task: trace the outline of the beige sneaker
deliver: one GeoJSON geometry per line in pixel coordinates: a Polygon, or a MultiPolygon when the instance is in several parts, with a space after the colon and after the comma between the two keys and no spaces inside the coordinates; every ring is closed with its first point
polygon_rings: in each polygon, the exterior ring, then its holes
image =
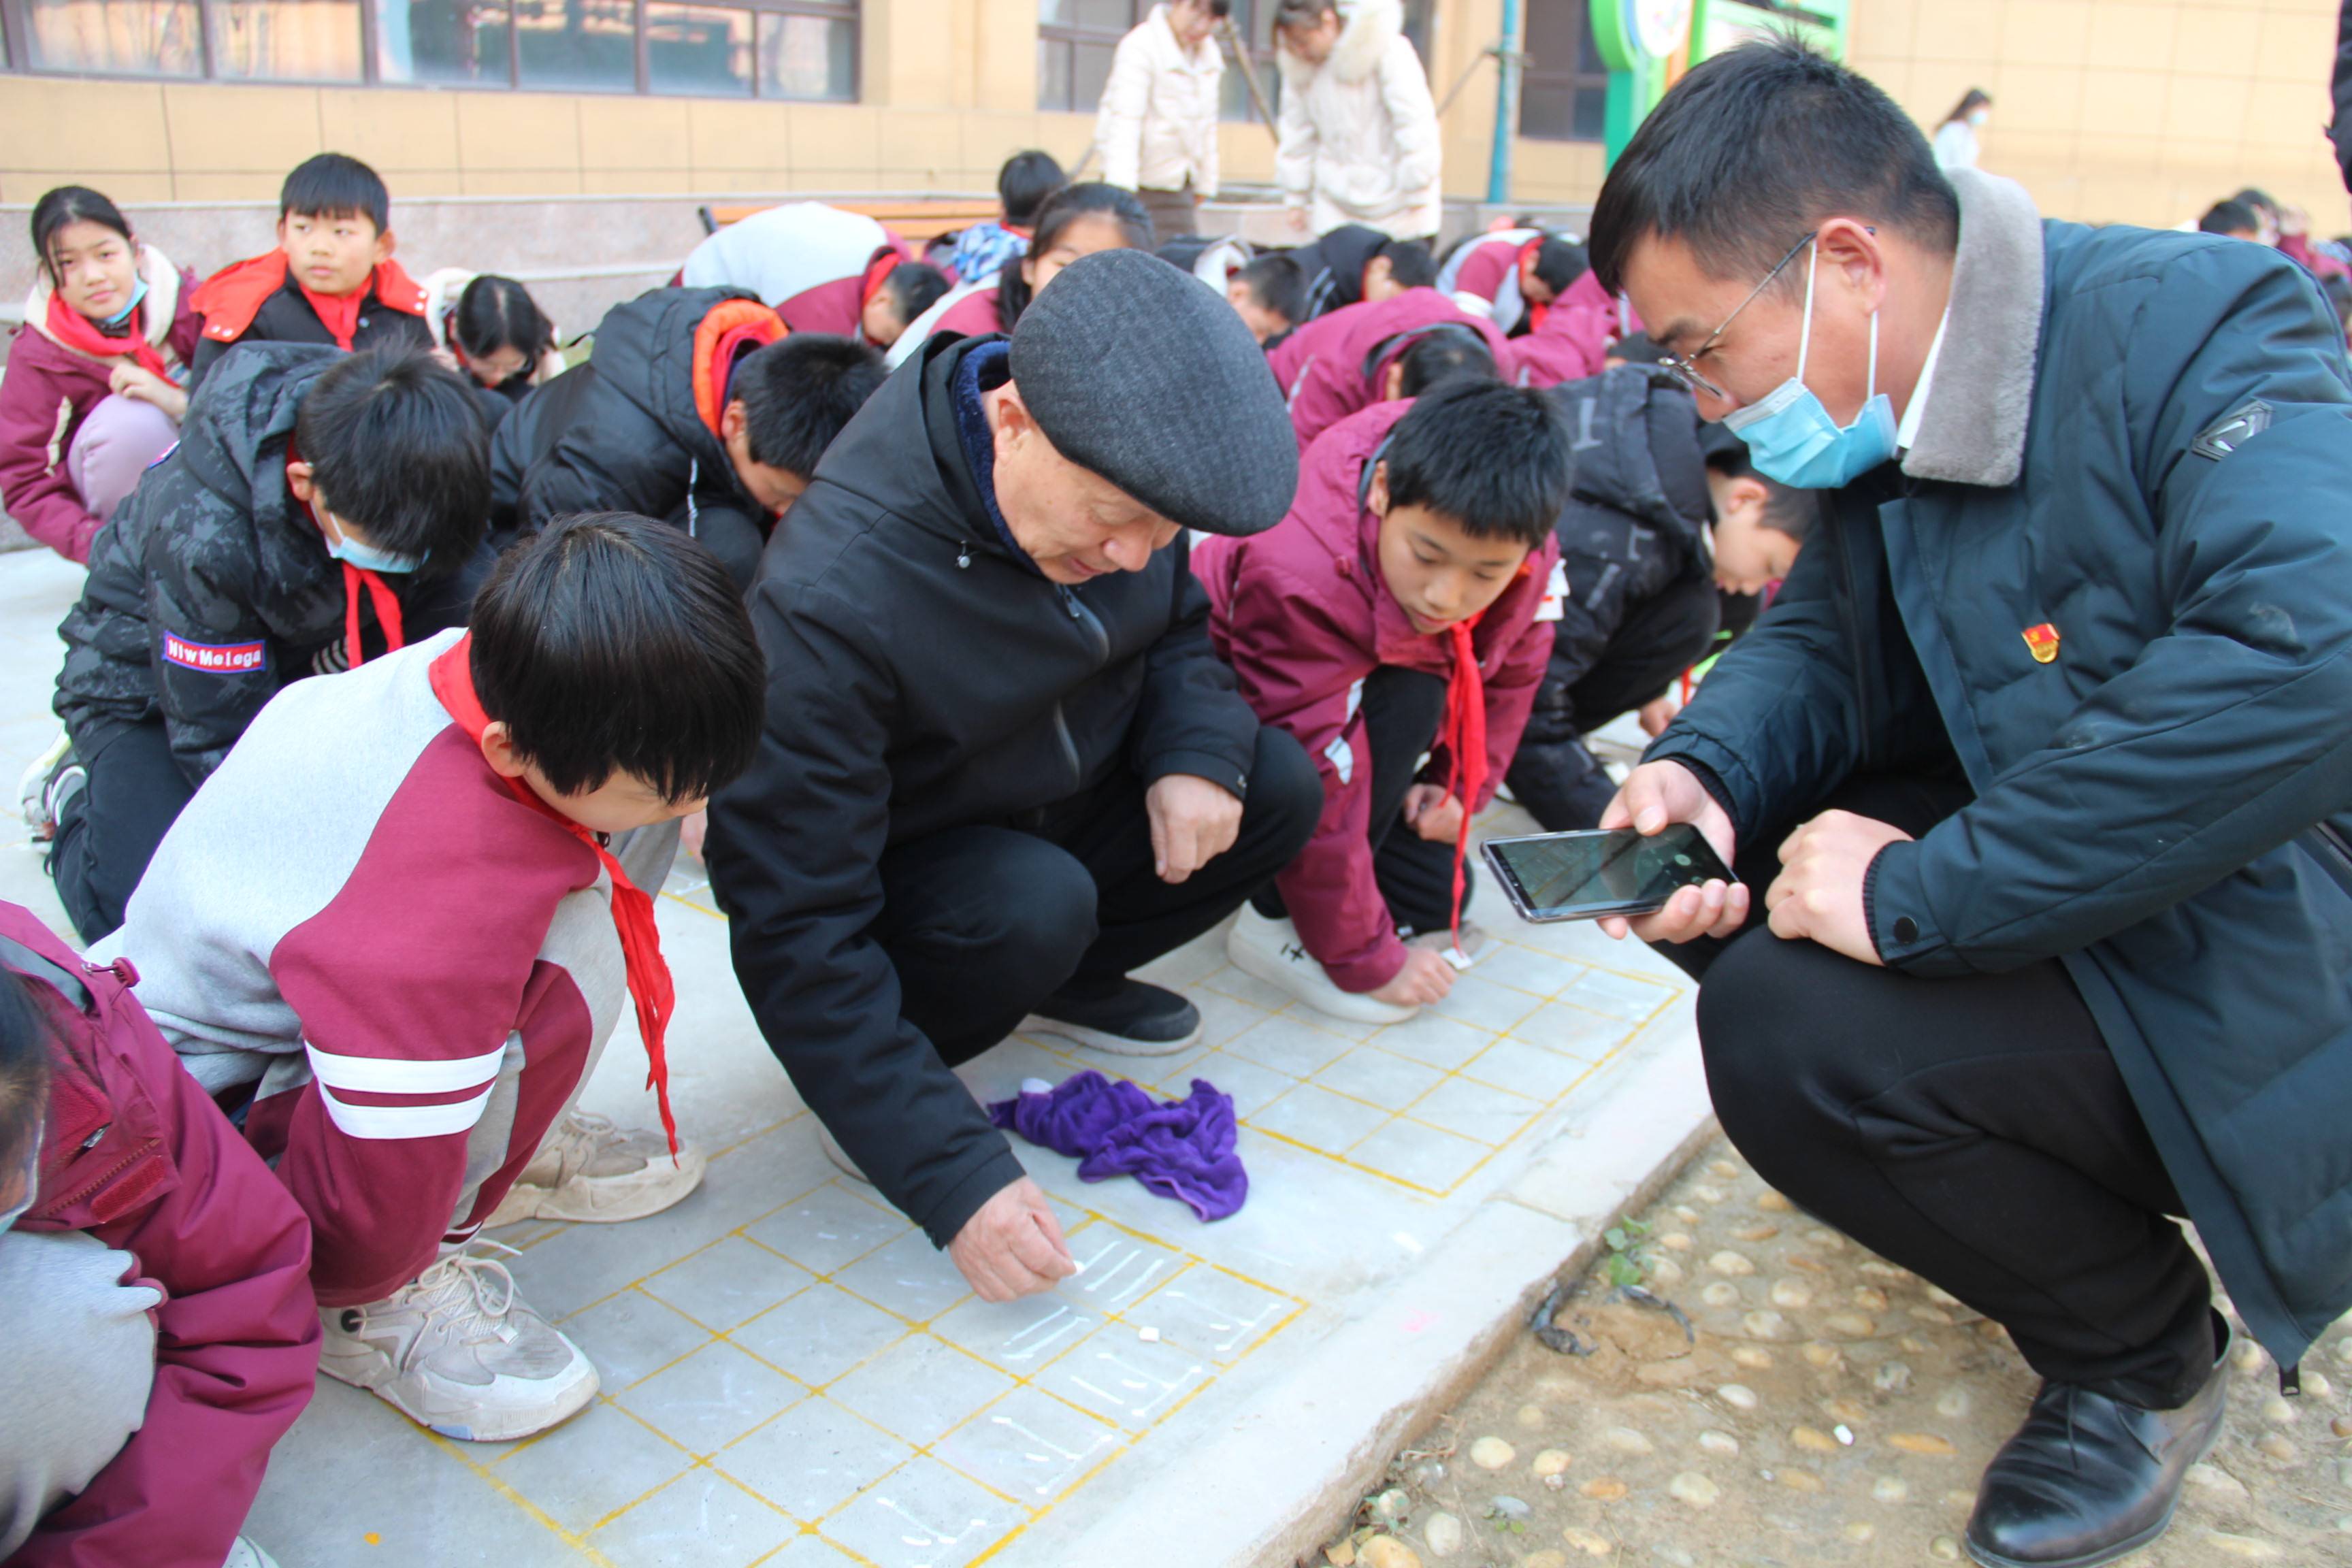
{"type": "Polygon", "coordinates": [[[703,1179],[707,1162],[698,1151],[682,1145],[674,1163],[665,1137],[658,1131],[620,1129],[607,1118],[575,1110],[562,1118],[485,1223],[488,1229],[531,1219],[618,1223],[665,1211],[692,1193],[703,1179]]]}
{"type": "Polygon", "coordinates": [[[589,1404],[600,1387],[597,1372],[582,1351],[520,1299],[506,1267],[472,1250],[499,1244],[478,1241],[441,1258],[414,1281],[383,1300],[359,1307],[320,1310],[323,1338],[320,1372],[373,1393],[420,1425],[457,1440],[487,1442],[518,1439],[557,1425],[589,1404]]]}

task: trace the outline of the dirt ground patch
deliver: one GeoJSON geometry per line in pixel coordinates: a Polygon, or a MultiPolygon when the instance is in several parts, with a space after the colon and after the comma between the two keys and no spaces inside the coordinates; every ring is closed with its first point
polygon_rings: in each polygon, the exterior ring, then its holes
{"type": "MultiPolygon", "coordinates": [[[[1982,1467],[2021,1420],[2036,1382],[2004,1333],[1948,1296],[1799,1213],[1718,1142],[1636,1221],[1612,1236],[1616,1249],[1559,1300],[1549,1348],[1531,1333],[1393,1469],[1322,1560],[1343,1568],[1563,1568],[1600,1562],[1693,1568],[1962,1562],[1959,1542],[1982,1467]]],[[[2314,1568],[2352,1564],[2352,1318],[2327,1334],[2303,1363],[2305,1396],[2283,1400],[2270,1358],[2240,1342],[2228,1432],[2193,1479],[2169,1534],[2130,1562],[2137,1568],[2192,1568],[2260,1561],[2314,1568]]]]}

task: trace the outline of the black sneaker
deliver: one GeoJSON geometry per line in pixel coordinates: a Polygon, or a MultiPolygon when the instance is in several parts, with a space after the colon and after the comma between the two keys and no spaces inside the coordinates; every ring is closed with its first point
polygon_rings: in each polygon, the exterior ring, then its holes
{"type": "Polygon", "coordinates": [[[1966,1534],[1968,1554],[1985,1568],[2093,1568],[2133,1552],[2165,1532],[2178,1504],[2188,1469],[2210,1450],[2223,1426],[2230,1379],[2225,1335],[2222,1355],[2199,1394],[2176,1410],[2147,1410],[2077,1385],[2045,1383],[2024,1423],[1988,1467],[1966,1534]]]}
{"type": "Polygon", "coordinates": [[[1196,1044],[1203,1027],[1199,1009],[1180,994],[1129,977],[1103,993],[1065,991],[1046,999],[1022,1025],[1024,1031],[1055,1036],[1076,1045],[1113,1054],[1141,1057],[1174,1055],[1196,1044]]]}

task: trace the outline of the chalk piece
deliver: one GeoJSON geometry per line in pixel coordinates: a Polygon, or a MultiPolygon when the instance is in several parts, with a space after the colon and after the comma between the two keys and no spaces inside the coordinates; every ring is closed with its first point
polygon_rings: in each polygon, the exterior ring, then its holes
{"type": "Polygon", "coordinates": [[[1019,1090],[1024,1094],[1044,1094],[1050,1093],[1054,1086],[1045,1080],[1033,1078],[1023,1080],[1019,1090]]]}
{"type": "Polygon", "coordinates": [[[1160,1339],[1160,1332],[1156,1327],[1145,1326],[1138,1329],[1138,1338],[1144,1342],[1159,1342],[1160,1339]]]}

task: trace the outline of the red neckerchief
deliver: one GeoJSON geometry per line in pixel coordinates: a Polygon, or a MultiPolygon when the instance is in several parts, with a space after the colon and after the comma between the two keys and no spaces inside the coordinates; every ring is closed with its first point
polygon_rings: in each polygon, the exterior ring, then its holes
{"type": "Polygon", "coordinates": [[[54,290],[50,295],[46,322],[49,336],[67,347],[100,359],[129,357],[157,376],[169,379],[168,365],[141,331],[144,313],[144,304],[133,309],[126,339],[107,335],[98,324],[66,303],[54,290]]]}
{"type": "MultiPolygon", "coordinates": [[[[675,1006],[674,983],[661,951],[652,897],[633,884],[615,858],[594,832],[553,809],[518,777],[503,781],[518,800],[563,828],[593,852],[612,884],[612,910],[624,956],[627,987],[634,1002],[649,1067],[648,1084],[656,1096],[660,1118],[674,1162],[680,1152],[669,1098],[665,1034],[675,1006]]],[[[478,745],[490,721],[478,700],[470,670],[470,636],[468,632],[429,665],[431,689],[457,725],[478,745]]]]}
{"type": "Polygon", "coordinates": [[[1452,878],[1451,924],[1454,951],[1461,952],[1461,913],[1465,889],[1465,866],[1470,815],[1475,811],[1486,780],[1487,763],[1486,715],[1482,673],[1473,641],[1473,632],[1483,612],[1449,626],[1453,662],[1439,737],[1449,752],[1448,793],[1464,804],[1464,824],[1456,840],[1452,878]]]}
{"type": "Polygon", "coordinates": [[[868,263],[862,279],[859,297],[859,336],[864,337],[864,310],[885,287],[891,274],[905,258],[896,251],[886,249],[878,252],[868,263]]]}
{"type": "Polygon", "coordinates": [[[288,275],[341,350],[352,351],[360,316],[373,280],[373,273],[368,283],[349,295],[336,296],[317,294],[293,275],[289,262],[288,275]]]}
{"type": "MultiPolygon", "coordinates": [[[[346,595],[345,621],[347,668],[358,668],[364,661],[360,613],[361,594],[364,591],[372,604],[387,640],[387,653],[404,647],[402,609],[395,591],[375,572],[340,559],[346,595]]],[[[324,542],[326,533],[309,501],[299,501],[324,542]]],[[[286,459],[289,465],[301,460],[290,438],[286,459]]]]}

